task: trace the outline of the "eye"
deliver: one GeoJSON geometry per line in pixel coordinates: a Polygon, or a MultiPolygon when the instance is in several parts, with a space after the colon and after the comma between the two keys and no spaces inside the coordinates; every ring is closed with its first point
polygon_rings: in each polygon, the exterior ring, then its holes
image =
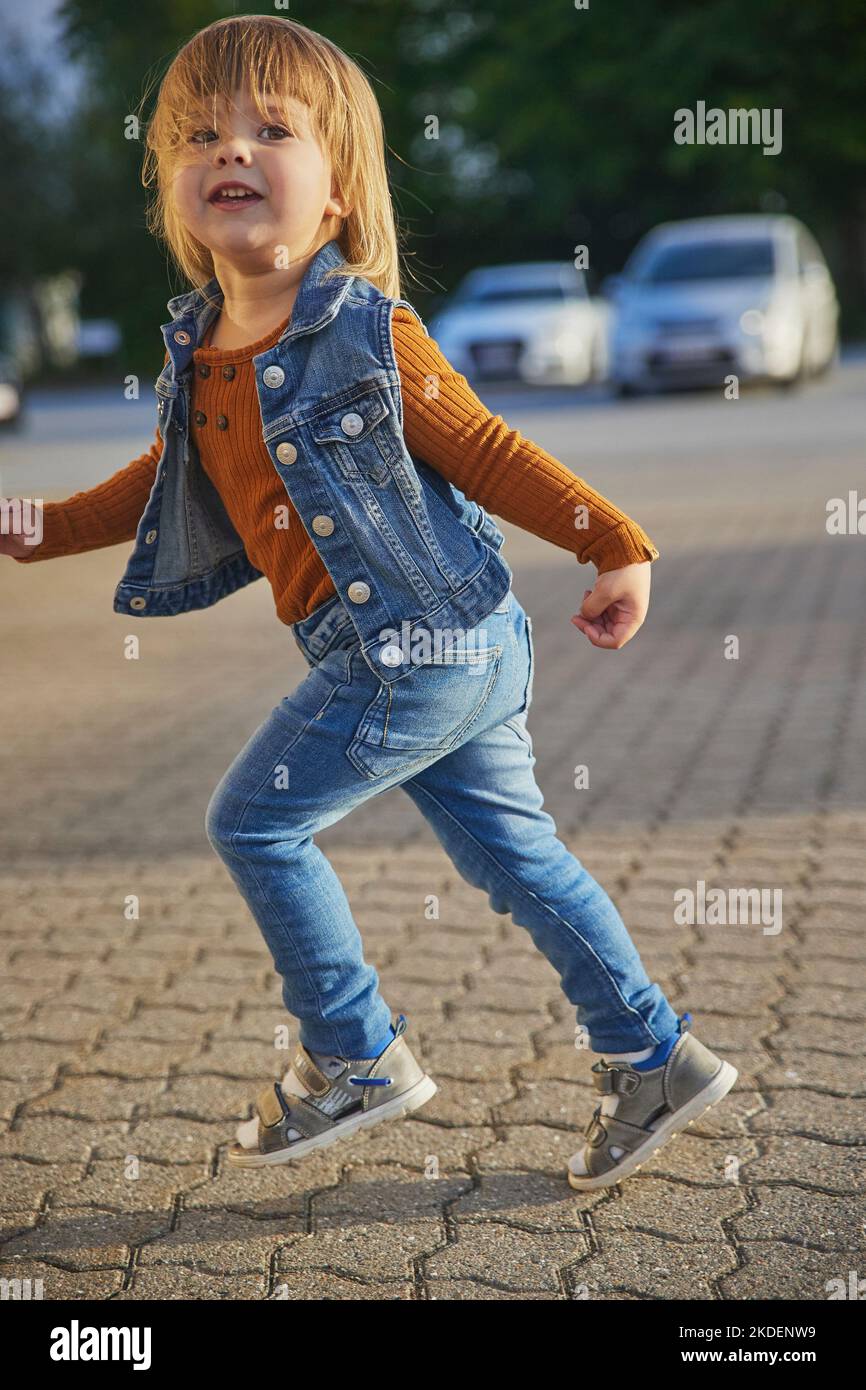
{"type": "Polygon", "coordinates": [[[217,137],[213,130],[201,129],[192,133],[189,137],[189,142],[192,143],[204,144],[217,137]],[[207,136],[206,140],[198,139],[202,135],[207,136]]]}
{"type": "Polygon", "coordinates": [[[267,131],[275,131],[279,132],[278,138],[292,137],[292,132],[282,125],[276,124],[272,124],[261,127],[261,129],[267,131]]]}

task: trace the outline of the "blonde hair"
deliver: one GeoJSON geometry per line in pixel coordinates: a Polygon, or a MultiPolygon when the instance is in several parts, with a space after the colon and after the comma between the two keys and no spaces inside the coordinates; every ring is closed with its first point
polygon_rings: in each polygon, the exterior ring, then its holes
{"type": "Polygon", "coordinates": [[[329,154],[335,181],[349,208],[336,239],[347,264],[327,273],[363,276],[390,298],[401,297],[397,230],[385,162],[385,141],[381,111],[369,81],[357,64],[327,38],[288,18],[265,15],[223,17],[197,33],[179,50],[162,79],[154,112],[147,128],[141,183],[156,190],[147,212],[147,228],[165,243],[174,263],[193,287],[201,289],[215,274],[211,252],[185,228],[170,193],[175,166],[187,156],[190,112],[221,96],[230,104],[235,88],[247,87],[258,112],[267,120],[264,103],[267,95],[279,103],[288,96],[308,105],[314,133],[329,154]]]}

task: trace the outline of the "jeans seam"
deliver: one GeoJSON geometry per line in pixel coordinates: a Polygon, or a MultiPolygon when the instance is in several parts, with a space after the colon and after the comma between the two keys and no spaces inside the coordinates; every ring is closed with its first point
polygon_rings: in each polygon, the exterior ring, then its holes
{"type": "Polygon", "coordinates": [[[413,780],[413,788],[421,795],[433,803],[478,849],[486,857],[491,861],[498,871],[517,887],[519,891],[539,904],[559,924],[565,927],[596,960],[605,978],[624,1009],[638,1019],[649,1036],[650,1042],[656,1045],[663,1039],[656,1039],[641,1016],[622,996],[605,963],[591,945],[572,924],[565,921],[555,910],[545,903],[531,890],[524,887],[499,861],[494,854],[473,835],[434,794],[422,785],[413,780]]]}

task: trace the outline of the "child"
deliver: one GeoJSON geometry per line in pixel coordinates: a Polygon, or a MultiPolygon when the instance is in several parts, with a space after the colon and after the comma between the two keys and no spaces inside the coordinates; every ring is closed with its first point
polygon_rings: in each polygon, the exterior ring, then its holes
{"type": "Polygon", "coordinates": [[[526,724],[534,667],[531,623],[512,591],[500,532],[485,508],[594,563],[599,575],[572,621],[594,646],[619,649],[638,631],[646,613],[655,547],[639,526],[537,446],[492,416],[448,363],[400,289],[395,228],[386,175],[380,111],[361,69],[329,41],[294,21],[267,15],[221,19],[194,36],[169,66],[148,133],[147,160],[159,186],[152,221],[194,289],[169,301],[156,437],[148,453],[96,488],[43,509],[43,540],[35,550],[16,537],[0,537],[0,548],[24,563],[136,539],[115,599],[115,611],[134,616],[172,615],[212,604],[263,575],[311,671],[258,728],[223,777],[208,806],[206,832],[262,930],[300,1034],[289,1069],[257,1097],[255,1118],[240,1125],[228,1161],[244,1167],[280,1163],[423,1105],[437,1090],[407,1047],[403,1014],[393,1025],[341,885],[314,834],[386,788],[402,786],[425,816],[462,875],[487,893],[494,912],[510,912],[554,966],[596,1053],[593,1081],[603,1098],[567,1173],[576,1190],[608,1186],[633,1171],[676,1131],[728,1092],[738,1073],[699,1042],[647,974],[614,904],[557,837],[532,771],[535,761],[526,724]]]}

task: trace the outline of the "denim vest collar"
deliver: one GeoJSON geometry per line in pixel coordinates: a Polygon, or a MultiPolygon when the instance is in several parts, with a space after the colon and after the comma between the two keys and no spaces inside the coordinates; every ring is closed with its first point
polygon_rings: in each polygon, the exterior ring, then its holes
{"type": "MultiPolygon", "coordinates": [[[[318,330],[336,316],[351,286],[352,277],[344,274],[324,280],[326,272],[345,263],[345,259],[335,239],[321,246],[310,262],[298,289],[289,324],[278,340],[278,345],[302,334],[318,330]]],[[[224,294],[217,278],[213,277],[205,286],[170,298],[166,306],[173,319],[161,328],[176,376],[185,371],[211,323],[222,307],[224,294]]]]}

